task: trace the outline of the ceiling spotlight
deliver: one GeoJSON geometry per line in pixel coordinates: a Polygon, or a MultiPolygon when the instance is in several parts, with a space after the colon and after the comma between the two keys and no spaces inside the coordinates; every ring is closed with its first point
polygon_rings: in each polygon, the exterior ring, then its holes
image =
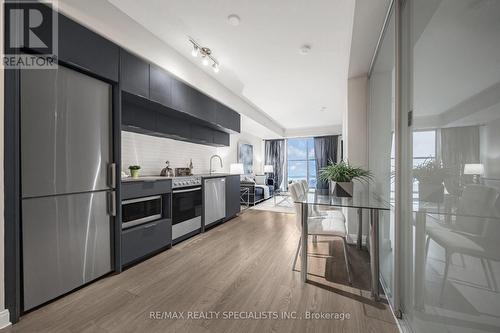
{"type": "Polygon", "coordinates": [[[239,25],[241,20],[239,16],[235,14],[232,14],[228,16],[228,20],[229,24],[233,26],[237,26],[239,25]]]}
{"type": "Polygon", "coordinates": [[[219,66],[218,64],[214,62],[212,66],[214,72],[217,73],[219,72],[219,66]]]}
{"type": "Polygon", "coordinates": [[[207,56],[205,55],[203,55],[203,58],[202,63],[204,66],[208,66],[209,64],[209,60],[207,56]]]}
{"type": "Polygon", "coordinates": [[[193,49],[191,53],[193,57],[197,57],[199,53],[199,48],[198,46],[193,44],[193,49]]]}
{"type": "Polygon", "coordinates": [[[305,55],[309,54],[311,50],[311,46],[306,44],[307,45],[304,45],[299,48],[299,52],[301,55],[305,55]]]}

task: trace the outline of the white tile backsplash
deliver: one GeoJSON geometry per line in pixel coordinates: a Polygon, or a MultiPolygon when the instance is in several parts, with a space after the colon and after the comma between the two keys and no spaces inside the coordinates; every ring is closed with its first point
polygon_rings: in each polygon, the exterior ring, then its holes
{"type": "MultiPolygon", "coordinates": [[[[217,148],[208,146],[164,138],[122,131],[122,169],[129,175],[128,166],[133,165],[141,165],[141,175],[159,175],[161,171],[165,166],[165,161],[169,160],[171,168],[182,167],[187,167],[192,157],[193,167],[193,173],[197,174],[209,172],[209,161],[211,156],[217,153],[217,148]]],[[[214,161],[214,166],[219,167],[218,161],[214,161]]]]}

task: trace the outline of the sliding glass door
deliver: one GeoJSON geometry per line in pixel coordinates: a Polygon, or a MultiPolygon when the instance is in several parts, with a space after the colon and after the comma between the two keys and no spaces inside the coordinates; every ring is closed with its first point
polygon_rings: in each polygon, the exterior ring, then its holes
{"type": "Polygon", "coordinates": [[[395,23],[393,12],[390,17],[378,51],[371,73],[369,83],[369,112],[368,116],[369,126],[368,154],[369,168],[373,173],[374,181],[370,183],[370,190],[383,200],[390,204],[391,210],[387,212],[383,212],[379,219],[379,229],[380,277],[385,291],[392,304],[394,297],[394,283],[395,219],[394,192],[395,150],[394,141],[395,119],[395,35],[395,23]]]}
{"type": "Polygon", "coordinates": [[[403,286],[401,299],[405,319],[414,332],[500,332],[500,43],[500,0],[407,0],[402,9],[402,81],[400,86],[404,102],[401,111],[403,115],[410,113],[410,126],[401,133],[406,135],[402,165],[403,181],[408,185],[401,217],[402,257],[401,263],[403,286]]]}

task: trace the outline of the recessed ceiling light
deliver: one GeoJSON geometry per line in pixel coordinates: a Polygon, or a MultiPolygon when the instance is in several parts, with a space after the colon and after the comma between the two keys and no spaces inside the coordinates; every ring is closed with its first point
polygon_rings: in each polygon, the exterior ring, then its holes
{"type": "Polygon", "coordinates": [[[233,26],[238,26],[240,24],[241,20],[239,16],[235,14],[230,14],[232,15],[229,15],[227,19],[228,19],[229,24],[233,26]]]}
{"type": "Polygon", "coordinates": [[[311,50],[311,46],[306,44],[307,45],[304,45],[299,48],[299,52],[301,55],[305,55],[309,54],[311,50]]]}

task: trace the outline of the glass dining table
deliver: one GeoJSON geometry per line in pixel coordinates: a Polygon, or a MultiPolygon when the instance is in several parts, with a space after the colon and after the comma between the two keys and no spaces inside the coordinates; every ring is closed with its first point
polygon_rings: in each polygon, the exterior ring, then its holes
{"type": "Polygon", "coordinates": [[[371,279],[371,290],[373,298],[378,301],[380,299],[379,280],[380,269],[379,256],[379,217],[381,211],[389,211],[391,208],[389,203],[382,200],[375,194],[367,190],[355,190],[352,197],[340,197],[312,192],[308,192],[293,202],[301,205],[301,226],[302,224],[301,237],[302,248],[301,253],[301,261],[303,269],[301,269],[301,278],[304,283],[307,281],[307,272],[308,262],[307,251],[309,206],[316,206],[358,209],[359,218],[358,241],[358,246],[361,246],[361,235],[362,217],[361,210],[365,209],[370,212],[370,225],[369,240],[371,279]]]}

